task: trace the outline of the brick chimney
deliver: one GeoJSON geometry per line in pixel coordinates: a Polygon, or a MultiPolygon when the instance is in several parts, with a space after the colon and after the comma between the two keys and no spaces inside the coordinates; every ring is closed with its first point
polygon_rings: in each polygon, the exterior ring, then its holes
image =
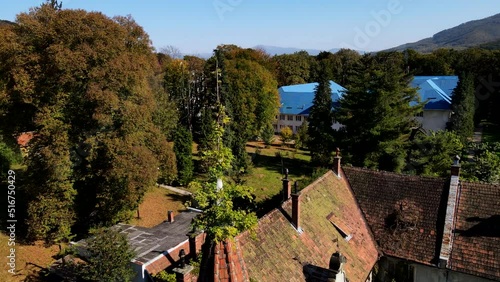
{"type": "Polygon", "coordinates": [[[171,270],[175,273],[177,282],[189,282],[196,281],[196,275],[194,275],[193,271],[194,267],[185,263],[185,253],[184,249],[181,249],[179,253],[179,266],[171,270]]]}
{"type": "Polygon", "coordinates": [[[174,221],[174,212],[170,210],[167,213],[167,222],[173,223],[174,221]]]}
{"type": "Polygon", "coordinates": [[[459,177],[461,167],[460,162],[460,158],[457,154],[457,156],[455,156],[453,164],[451,167],[451,175],[459,177]]]}
{"type": "Polygon", "coordinates": [[[285,169],[285,177],[282,181],[282,187],[283,201],[285,201],[289,199],[291,195],[291,184],[288,178],[288,169],[285,169]]]}
{"type": "Polygon", "coordinates": [[[302,231],[300,227],[300,196],[297,190],[297,182],[295,182],[295,187],[294,192],[295,193],[291,194],[292,200],[292,223],[299,232],[301,232],[302,231]]]}
{"type": "Polygon", "coordinates": [[[340,172],[341,168],[340,163],[341,165],[340,149],[338,148],[336,148],[336,156],[334,158],[333,164],[333,168],[332,168],[334,172],[339,178],[341,177],[340,172]]]}
{"type": "Polygon", "coordinates": [[[439,258],[439,262],[438,266],[442,268],[447,267],[450,256],[451,255],[453,239],[453,232],[455,223],[454,221],[458,197],[460,186],[459,180],[460,166],[460,158],[456,156],[453,163],[451,167],[451,176],[450,180],[448,198],[447,202],[446,213],[440,252],[439,258]]]}

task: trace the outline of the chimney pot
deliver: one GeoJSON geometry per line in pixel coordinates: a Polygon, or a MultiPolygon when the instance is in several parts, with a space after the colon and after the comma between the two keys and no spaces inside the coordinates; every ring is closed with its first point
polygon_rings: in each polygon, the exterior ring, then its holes
{"type": "Polygon", "coordinates": [[[283,199],[283,201],[285,201],[289,199],[291,194],[291,184],[288,178],[288,169],[285,169],[285,177],[282,181],[283,199]]]}
{"type": "Polygon", "coordinates": [[[336,177],[340,177],[341,162],[340,149],[338,148],[336,148],[336,156],[334,157],[333,168],[334,173],[338,176],[336,177]]]}
{"type": "Polygon", "coordinates": [[[171,223],[174,222],[174,212],[170,210],[167,212],[167,221],[171,223]]]}
{"type": "Polygon", "coordinates": [[[181,249],[179,253],[180,262],[180,266],[181,268],[185,268],[185,253],[184,249],[181,249]]]}
{"type": "Polygon", "coordinates": [[[460,164],[460,158],[457,154],[454,159],[453,164],[451,167],[451,175],[453,176],[457,176],[457,178],[460,174],[461,165],[460,164]]]}
{"type": "Polygon", "coordinates": [[[299,224],[300,222],[300,201],[299,194],[297,193],[295,193],[291,195],[292,197],[292,223],[299,232],[300,232],[301,229],[299,224]]]}

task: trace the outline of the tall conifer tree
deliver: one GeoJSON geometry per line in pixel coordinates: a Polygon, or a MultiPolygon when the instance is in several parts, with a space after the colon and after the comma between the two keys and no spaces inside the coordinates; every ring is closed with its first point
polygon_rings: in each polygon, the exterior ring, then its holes
{"type": "Polygon", "coordinates": [[[452,109],[453,113],[450,122],[450,129],[456,132],[460,137],[463,143],[473,134],[474,130],[475,99],[474,94],[474,84],[472,74],[462,74],[452,97],[452,109]]]}
{"type": "Polygon", "coordinates": [[[330,83],[325,76],[321,76],[315,91],[315,95],[308,120],[308,131],[309,139],[308,146],[311,152],[311,160],[315,165],[327,166],[330,161],[332,149],[333,149],[332,142],[333,140],[332,135],[333,131],[332,126],[333,121],[332,110],[332,103],[330,83]]]}
{"type": "Polygon", "coordinates": [[[366,54],[354,71],[350,81],[346,86],[347,91],[340,100],[334,115],[339,123],[344,125],[340,133],[345,154],[353,165],[370,167],[393,171],[399,171],[403,169],[405,162],[407,135],[415,124],[414,117],[422,108],[415,88],[410,87],[411,76],[405,73],[402,55],[397,53],[382,53],[374,56],[366,54]]]}

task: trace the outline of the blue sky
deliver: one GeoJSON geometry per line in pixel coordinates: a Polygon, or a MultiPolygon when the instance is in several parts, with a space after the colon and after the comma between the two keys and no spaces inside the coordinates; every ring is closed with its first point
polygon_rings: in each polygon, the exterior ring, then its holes
{"type": "MultiPolygon", "coordinates": [[[[253,47],[260,44],[284,47],[311,48],[323,50],[344,47],[368,51],[376,51],[419,40],[428,37],[444,29],[450,28],[467,21],[484,18],[500,12],[500,0],[494,0],[342,0],[145,0],[64,0],[63,8],[74,9],[79,8],[91,11],[100,11],[109,16],[130,14],[147,32],[157,50],[170,45],[178,48],[184,53],[210,53],[218,44],[234,44],[244,47],[253,47]]],[[[16,14],[28,11],[30,7],[37,6],[44,1],[26,0],[4,1],[0,13],[0,19],[15,21],[16,14]]]]}

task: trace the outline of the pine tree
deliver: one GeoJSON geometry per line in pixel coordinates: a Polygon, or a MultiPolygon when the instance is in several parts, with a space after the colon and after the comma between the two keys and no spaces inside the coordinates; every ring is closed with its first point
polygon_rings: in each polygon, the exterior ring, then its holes
{"type": "Polygon", "coordinates": [[[323,76],[322,76],[315,90],[315,94],[308,121],[308,131],[309,139],[308,146],[310,150],[312,163],[321,166],[327,166],[330,161],[333,148],[332,144],[333,140],[332,133],[333,135],[332,123],[333,125],[332,105],[331,90],[329,81],[323,76]]]}
{"type": "Polygon", "coordinates": [[[87,242],[87,249],[88,255],[86,264],[81,264],[78,271],[79,276],[87,281],[132,281],[136,274],[131,266],[130,261],[134,258],[135,254],[130,248],[126,236],[116,231],[109,229],[98,229],[93,232],[93,235],[87,242]]]}
{"type": "Polygon", "coordinates": [[[176,131],[174,143],[174,151],[176,156],[178,176],[177,180],[180,185],[186,185],[192,180],[193,174],[192,146],[193,141],[191,132],[186,128],[182,126],[179,126],[176,131]]]}
{"type": "Polygon", "coordinates": [[[460,136],[462,142],[466,142],[469,137],[471,137],[474,131],[475,98],[474,93],[474,84],[472,75],[470,73],[466,74],[462,74],[452,97],[452,111],[453,113],[450,120],[450,124],[449,128],[460,136]]]}
{"type": "Polygon", "coordinates": [[[339,101],[339,106],[335,111],[335,119],[344,126],[338,134],[342,142],[341,146],[344,150],[344,154],[353,165],[370,167],[393,171],[401,171],[405,165],[406,147],[407,136],[410,132],[411,127],[415,125],[414,116],[421,110],[422,106],[418,101],[418,97],[416,89],[410,87],[411,76],[405,74],[402,55],[397,53],[380,53],[375,56],[365,55],[355,70],[349,82],[346,86],[347,90],[339,101]]]}

